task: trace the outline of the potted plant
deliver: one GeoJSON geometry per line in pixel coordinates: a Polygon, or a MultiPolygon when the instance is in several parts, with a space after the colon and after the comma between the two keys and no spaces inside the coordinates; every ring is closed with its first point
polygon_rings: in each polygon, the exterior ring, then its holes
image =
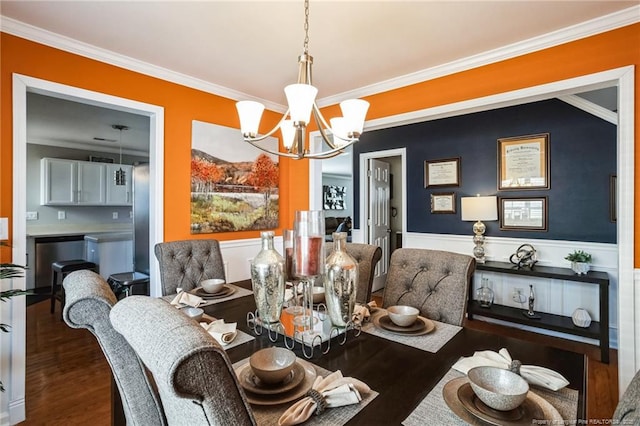
{"type": "Polygon", "coordinates": [[[571,262],[571,267],[574,272],[580,275],[585,274],[589,271],[590,265],[592,258],[591,254],[587,253],[582,250],[574,250],[574,252],[567,255],[564,259],[571,262]]]}
{"type": "MultiPolygon", "coordinates": [[[[0,280],[22,277],[22,274],[25,267],[19,265],[4,263],[0,263],[0,280]]],[[[0,301],[5,302],[12,297],[27,294],[27,292],[23,290],[12,289],[10,290],[0,291],[0,301]]],[[[8,333],[11,325],[0,323],[0,331],[8,333]]],[[[0,379],[0,391],[3,392],[5,391],[2,381],[0,379]]],[[[8,245],[5,243],[0,241],[0,245],[8,245]]]]}

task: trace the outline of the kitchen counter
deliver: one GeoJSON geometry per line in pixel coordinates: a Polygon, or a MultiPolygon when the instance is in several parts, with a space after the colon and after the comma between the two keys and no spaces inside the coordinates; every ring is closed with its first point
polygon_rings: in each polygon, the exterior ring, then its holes
{"type": "Polygon", "coordinates": [[[128,241],[133,239],[133,232],[107,232],[109,233],[86,234],[84,237],[85,241],[89,241],[99,243],[105,242],[124,241],[128,241]]]}
{"type": "Polygon", "coordinates": [[[35,225],[27,226],[27,237],[35,238],[42,237],[68,236],[75,235],[105,234],[108,233],[127,233],[131,234],[133,232],[133,228],[131,224],[85,224],[73,225],[65,224],[63,225],[35,225]]]}

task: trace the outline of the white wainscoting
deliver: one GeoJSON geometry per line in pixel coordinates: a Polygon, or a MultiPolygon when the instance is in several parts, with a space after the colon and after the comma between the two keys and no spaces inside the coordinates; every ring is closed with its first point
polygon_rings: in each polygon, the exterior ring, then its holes
{"type": "MultiPolygon", "coordinates": [[[[250,279],[250,261],[258,254],[261,249],[261,238],[255,238],[253,239],[248,239],[225,241],[220,242],[221,251],[225,266],[225,273],[227,282],[233,282],[250,279]]],[[[282,236],[274,236],[274,248],[282,255],[282,236]]]]}
{"type": "MultiPolygon", "coordinates": [[[[529,296],[529,284],[533,284],[536,297],[534,309],[537,311],[570,316],[577,307],[585,308],[594,320],[599,321],[599,286],[568,281],[533,277],[521,277],[478,270],[474,277],[474,289],[478,287],[482,277],[488,278],[495,294],[495,303],[517,307],[527,307],[526,303],[522,305],[513,300],[512,295],[516,288],[523,289],[525,296],[529,296]]],[[[610,345],[614,348],[618,347],[617,328],[618,318],[617,313],[618,281],[617,258],[617,244],[611,244],[565,241],[487,237],[485,245],[488,260],[506,262],[521,244],[529,243],[535,248],[539,265],[561,267],[570,267],[570,263],[563,259],[565,255],[575,249],[582,249],[592,254],[593,259],[592,269],[608,273],[610,281],[609,302],[610,345]]],[[[406,233],[403,247],[422,248],[443,250],[471,255],[473,247],[472,236],[413,233],[406,233]]],[[[597,344],[597,340],[510,323],[504,323],[514,327],[530,330],[550,335],[597,344]]],[[[503,323],[493,319],[481,318],[488,321],[503,323]]]]}

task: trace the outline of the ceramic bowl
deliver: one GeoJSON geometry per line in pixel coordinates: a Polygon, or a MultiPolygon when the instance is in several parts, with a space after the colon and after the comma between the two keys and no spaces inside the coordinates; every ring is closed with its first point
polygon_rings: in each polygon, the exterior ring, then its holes
{"type": "Polygon", "coordinates": [[[317,286],[313,286],[313,303],[320,303],[324,302],[325,298],[325,291],[324,287],[317,286]]]}
{"type": "Polygon", "coordinates": [[[526,399],[529,388],[528,383],[519,375],[508,370],[495,367],[484,366],[471,368],[467,373],[470,384],[473,390],[480,400],[490,407],[497,410],[504,411],[508,411],[514,409],[523,403],[526,399]]]}
{"type": "Polygon", "coordinates": [[[203,280],[200,284],[204,291],[208,293],[216,293],[221,291],[226,283],[224,279],[208,279],[207,280],[203,280]]]}
{"type": "Polygon", "coordinates": [[[269,384],[276,384],[282,382],[290,373],[296,361],[296,355],[291,351],[285,348],[275,347],[261,349],[250,356],[249,362],[253,372],[262,382],[269,384]]]}
{"type": "Polygon", "coordinates": [[[200,321],[204,313],[203,309],[199,308],[191,307],[187,307],[182,309],[182,313],[183,312],[189,317],[195,320],[196,321],[200,321]]]}
{"type": "Polygon", "coordinates": [[[387,308],[387,312],[390,319],[395,325],[402,327],[407,327],[415,323],[419,314],[419,310],[413,307],[404,305],[398,305],[387,308]]]}

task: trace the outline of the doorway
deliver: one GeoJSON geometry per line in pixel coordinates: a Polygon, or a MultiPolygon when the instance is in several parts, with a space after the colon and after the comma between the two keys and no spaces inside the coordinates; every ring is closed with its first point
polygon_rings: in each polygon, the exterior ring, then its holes
{"type": "MultiPolygon", "coordinates": [[[[150,124],[149,143],[150,181],[149,254],[153,255],[152,250],[155,243],[163,241],[163,185],[164,167],[163,163],[164,131],[164,111],[162,107],[69,86],[14,73],[13,80],[13,216],[12,259],[15,264],[27,265],[26,252],[26,206],[27,114],[27,93],[30,92],[100,107],[147,116],[150,124]]],[[[12,390],[9,403],[11,421],[16,422],[24,418],[25,381],[25,324],[26,308],[24,299],[12,302],[11,322],[14,326],[11,335],[11,365],[10,386],[12,390]]],[[[158,267],[155,263],[150,267],[151,283],[158,283],[158,267]]],[[[25,278],[14,281],[15,288],[25,288],[25,278]]],[[[151,295],[157,297],[160,293],[159,288],[151,287],[151,295]]]]}

